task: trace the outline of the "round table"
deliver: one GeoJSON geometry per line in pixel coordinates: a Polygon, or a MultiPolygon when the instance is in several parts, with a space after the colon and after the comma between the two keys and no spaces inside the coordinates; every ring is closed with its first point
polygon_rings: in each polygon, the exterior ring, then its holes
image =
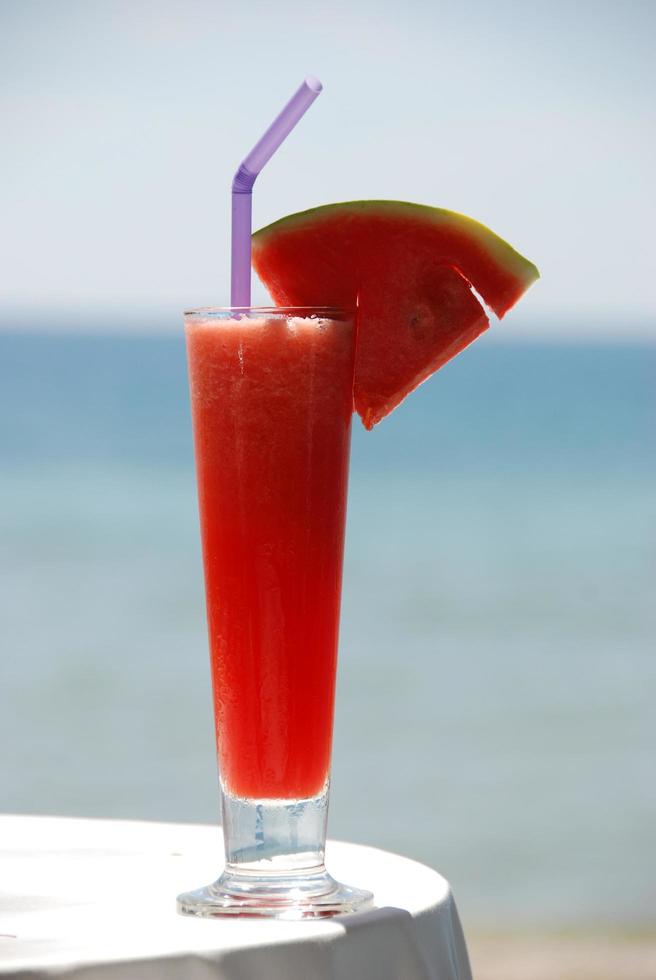
{"type": "Polygon", "coordinates": [[[195,825],[30,816],[0,816],[0,977],[73,977],[77,980],[299,980],[472,980],[465,943],[449,883],[432,869],[403,857],[369,847],[330,841],[327,848],[327,865],[336,878],[374,891],[375,909],[329,919],[297,921],[276,921],[229,917],[207,920],[178,916],[175,906],[176,893],[209,882],[221,869],[222,841],[218,827],[195,825]]]}

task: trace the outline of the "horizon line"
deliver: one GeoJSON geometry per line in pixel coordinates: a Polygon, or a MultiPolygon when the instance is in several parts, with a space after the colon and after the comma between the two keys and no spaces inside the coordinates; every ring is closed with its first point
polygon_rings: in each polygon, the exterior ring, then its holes
{"type": "MultiPolygon", "coordinates": [[[[555,311],[551,313],[524,313],[520,309],[501,321],[491,316],[489,331],[484,336],[497,342],[565,342],[642,343],[648,345],[656,343],[656,313],[638,312],[613,315],[609,313],[555,311]]],[[[94,312],[94,303],[85,308],[80,307],[47,312],[42,309],[6,309],[0,312],[0,334],[8,335],[59,336],[172,337],[183,333],[181,311],[164,308],[148,313],[143,310],[99,309],[94,312]]]]}

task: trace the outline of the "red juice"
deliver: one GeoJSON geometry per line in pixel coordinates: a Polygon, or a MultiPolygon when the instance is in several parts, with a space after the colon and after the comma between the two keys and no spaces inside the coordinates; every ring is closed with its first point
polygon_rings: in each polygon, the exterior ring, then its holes
{"type": "Polygon", "coordinates": [[[353,391],[354,328],[351,317],[331,311],[253,312],[244,317],[202,311],[186,317],[186,330],[218,754],[223,790],[234,796],[261,799],[299,799],[319,794],[326,784],[330,764],[353,391]]]}

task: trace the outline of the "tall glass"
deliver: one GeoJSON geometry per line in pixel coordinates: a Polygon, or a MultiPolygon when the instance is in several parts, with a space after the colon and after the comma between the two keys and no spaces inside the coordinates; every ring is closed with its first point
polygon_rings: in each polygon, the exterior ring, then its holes
{"type": "Polygon", "coordinates": [[[371,894],[334,882],[324,865],[353,388],[354,326],[352,315],[332,308],[201,309],[186,314],[185,321],[200,514],[225,851],[225,870],[214,884],[178,897],[178,908],[182,913],[205,916],[238,913],[297,918],[351,911],[370,902],[371,894]]]}

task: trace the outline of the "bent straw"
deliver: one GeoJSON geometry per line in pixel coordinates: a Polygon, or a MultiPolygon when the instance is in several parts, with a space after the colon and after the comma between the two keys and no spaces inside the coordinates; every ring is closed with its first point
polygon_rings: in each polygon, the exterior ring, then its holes
{"type": "Polygon", "coordinates": [[[251,247],[252,189],[257,177],[265,165],[320,93],[322,89],[321,81],[309,75],[280,113],[241,163],[233,179],[232,186],[231,307],[251,307],[251,247]]]}

